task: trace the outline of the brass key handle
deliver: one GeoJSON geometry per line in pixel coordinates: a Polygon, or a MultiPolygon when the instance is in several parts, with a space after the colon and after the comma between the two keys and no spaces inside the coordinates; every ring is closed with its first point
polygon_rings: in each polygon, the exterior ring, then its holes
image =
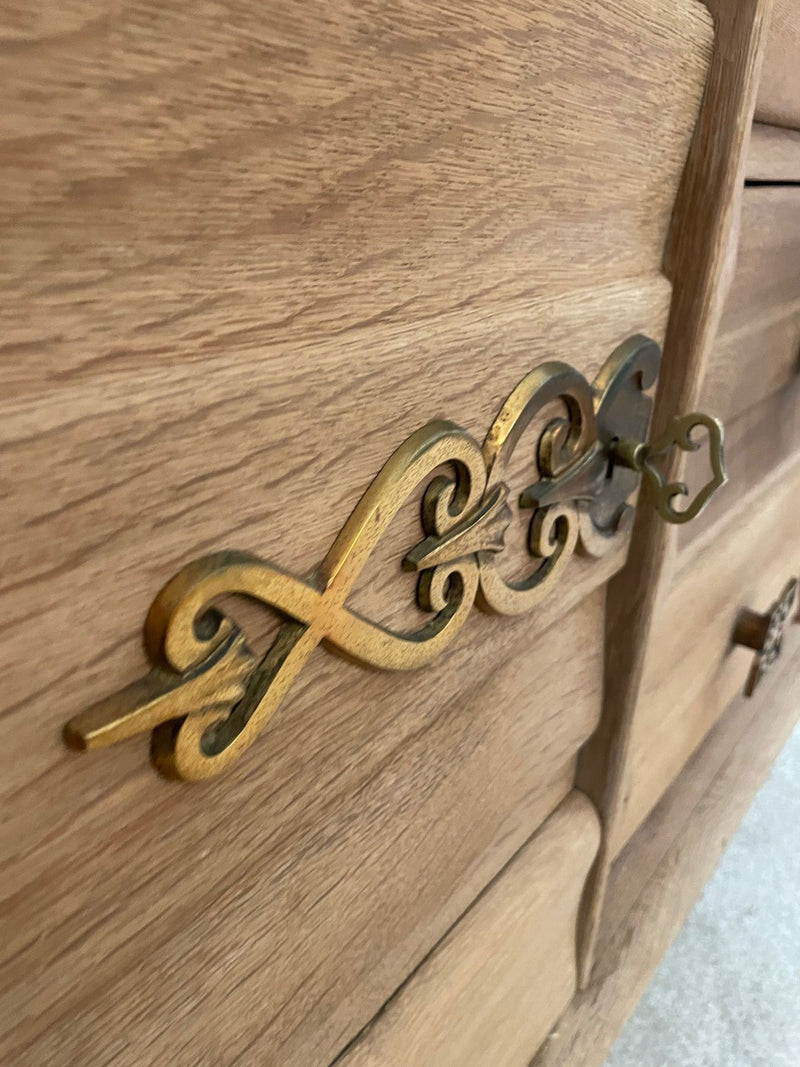
{"type": "Polygon", "coordinates": [[[695,412],[672,419],[662,437],[654,443],[636,444],[628,440],[617,442],[612,451],[618,461],[642,474],[649,481],[657,510],[665,521],[678,524],[689,522],[700,514],[712,496],[727,480],[723,452],[724,430],[720,420],[707,414],[695,412]],[[667,482],[657,465],[658,460],[666,456],[676,447],[686,452],[697,451],[702,447],[702,442],[693,440],[692,433],[699,426],[707,430],[711,477],[685,509],[680,510],[673,506],[673,499],[690,496],[685,482],[667,482]]]}
{"type": "Polygon", "coordinates": [[[755,650],[755,654],[744,690],[746,696],[751,696],[765,675],[771,670],[781,653],[784,630],[797,598],[798,578],[793,578],[788,581],[781,594],[766,613],[760,614],[746,608],[740,610],[735,626],[733,637],[733,643],[755,650]]]}
{"type": "Polygon", "coordinates": [[[295,678],[320,643],[362,665],[384,670],[413,670],[434,661],[454,639],[474,605],[487,612],[512,615],[534,610],[560,579],[576,549],[595,557],[623,544],[634,516],[630,499],[644,476],[655,487],[655,505],[665,521],[683,523],[696,516],[725,479],[720,423],[706,415],[691,415],[673,421],[664,437],[651,445],[647,440],[661,353],[654,341],[637,334],[615,349],[592,384],[566,363],[550,361],[529,372],[509,396],[481,445],[459,425],[439,419],[416,431],[395,451],[361,498],[324,559],[307,578],[299,577],[249,553],[223,550],[188,564],[156,595],[145,624],[145,644],[152,667],[148,675],[69,720],[64,737],[73,748],[100,748],[152,729],[151,756],[156,767],[167,776],[193,780],[214,776],[229,767],[256,739],[283,702],[295,678]],[[401,567],[418,573],[417,604],[428,617],[416,632],[397,632],[351,610],[347,599],[366,561],[401,506],[426,481],[421,517],[421,540],[406,553],[401,567]],[[516,493],[520,507],[531,510],[526,544],[531,566],[523,578],[511,581],[497,567],[511,518],[508,472],[515,448],[534,419],[554,402],[565,412],[548,421],[533,455],[531,484],[516,493]],[[688,493],[682,483],[666,484],[656,464],[670,449],[696,449],[690,433],[697,424],[708,429],[713,478],[683,512],[672,508],[673,497],[688,493]],[[245,596],[275,610],[284,621],[271,647],[259,661],[236,624],[214,606],[230,593],[245,596]]]}

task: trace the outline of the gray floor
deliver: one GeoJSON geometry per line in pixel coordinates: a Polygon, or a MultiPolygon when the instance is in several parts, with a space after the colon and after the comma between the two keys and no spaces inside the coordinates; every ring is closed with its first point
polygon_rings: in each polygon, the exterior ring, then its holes
{"type": "Polygon", "coordinates": [[[796,729],[683,928],[660,965],[651,984],[611,1052],[606,1067],[800,1067],[800,728],[796,729]]]}

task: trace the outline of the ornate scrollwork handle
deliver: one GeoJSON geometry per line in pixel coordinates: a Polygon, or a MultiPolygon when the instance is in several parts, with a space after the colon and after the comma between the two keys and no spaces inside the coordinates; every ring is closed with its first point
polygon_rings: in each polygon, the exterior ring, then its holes
{"type": "MultiPolygon", "coordinates": [[[[255,740],[284,701],[299,672],[320,643],[362,665],[384,670],[411,670],[432,662],[455,637],[475,604],[486,611],[513,615],[533,609],[551,590],[577,547],[594,556],[624,544],[633,511],[629,501],[641,474],[653,478],[651,463],[668,446],[695,447],[680,425],[666,442],[645,446],[661,352],[653,341],[637,334],[616,349],[592,384],[566,363],[547,362],[527,375],[507,399],[481,446],[467,431],[450,422],[434,421],[413,434],[392,455],[361,498],[324,559],[308,578],[300,578],[248,553],[224,550],[187,564],[156,596],[145,622],[145,644],[153,669],[143,678],[72,718],[63,731],[67,742],[76,749],[102,747],[152,729],[152,761],[165,776],[200,780],[226,770],[255,740]],[[368,558],[401,506],[427,480],[421,515],[422,539],[406,553],[401,566],[418,573],[417,603],[429,618],[416,632],[399,632],[364,617],[347,605],[349,595],[368,558]],[[526,545],[532,565],[523,579],[509,580],[498,566],[511,518],[508,473],[512,454],[535,417],[556,403],[564,412],[548,420],[533,456],[533,479],[515,498],[531,512],[526,545]],[[218,599],[231,594],[247,597],[275,610],[283,621],[273,644],[259,661],[235,623],[214,607],[218,599]]],[[[696,515],[712,490],[690,508],[696,515]]],[[[681,487],[666,486],[670,499],[681,487]]]]}

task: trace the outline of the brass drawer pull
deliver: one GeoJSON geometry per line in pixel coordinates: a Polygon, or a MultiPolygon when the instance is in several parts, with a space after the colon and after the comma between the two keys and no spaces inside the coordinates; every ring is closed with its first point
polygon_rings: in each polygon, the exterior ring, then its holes
{"type": "Polygon", "coordinates": [[[385,670],[410,670],[432,662],[454,638],[475,603],[489,613],[518,614],[533,609],[552,589],[578,544],[589,555],[600,556],[621,543],[634,515],[629,499],[644,475],[654,484],[657,508],[668,522],[683,522],[697,514],[724,479],[721,425],[706,415],[691,415],[674,421],[664,439],[645,445],[653,404],[647,391],[656,383],[662,354],[655,342],[637,334],[616,348],[593,384],[565,363],[548,362],[529,373],[509,396],[481,446],[469,433],[451,422],[434,421],[413,434],[393,454],[367,490],[311,578],[299,578],[262,559],[237,551],[220,552],[189,563],[156,595],[145,624],[145,643],[153,668],[146,677],[77,715],[65,727],[65,740],[75,748],[102,747],[152,728],[152,759],[162,774],[185,779],[201,779],[223,771],[249,747],[281,704],[295,677],[321,641],[361,664],[385,670]],[[424,494],[421,519],[423,537],[401,561],[405,569],[418,572],[417,601],[431,619],[416,632],[396,632],[362,616],[347,607],[347,597],[372,550],[411,491],[445,464],[451,473],[433,477],[424,494]],[[524,579],[509,582],[496,567],[511,517],[506,469],[521,435],[544,406],[560,399],[567,414],[549,421],[539,439],[535,457],[536,478],[519,496],[520,507],[532,509],[527,546],[534,565],[524,579]],[[696,448],[689,431],[699,423],[709,428],[713,479],[685,512],[674,511],[670,501],[688,490],[680,483],[665,484],[654,463],[671,448],[696,448]],[[259,663],[236,625],[212,605],[225,594],[241,594],[276,610],[286,621],[259,663]]]}
{"type": "Polygon", "coordinates": [[[778,658],[782,649],[783,633],[796,599],[799,579],[793,578],[788,581],[781,594],[766,613],[760,614],[746,608],[741,610],[736,621],[733,638],[734,643],[756,651],[744,690],[746,696],[751,696],[764,676],[769,672],[778,658]]]}

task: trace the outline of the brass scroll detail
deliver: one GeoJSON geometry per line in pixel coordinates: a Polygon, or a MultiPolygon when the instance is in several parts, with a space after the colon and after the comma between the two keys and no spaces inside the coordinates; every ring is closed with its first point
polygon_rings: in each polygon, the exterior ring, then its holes
{"type": "Polygon", "coordinates": [[[365,666],[385,670],[413,670],[431,662],[452,642],[475,604],[485,611],[513,615],[531,610],[550,592],[577,547],[595,557],[620,544],[632,520],[631,496],[645,467],[617,460],[615,449],[633,455],[646,439],[652,408],[651,390],[660,368],[660,351],[656,343],[638,334],[617,347],[592,385],[569,365],[549,361],[527,375],[510,395],[481,445],[454,422],[433,421],[409,437],[392,455],[361,498],[322,562],[304,579],[248,553],[224,550],[187,564],[156,596],[145,622],[145,646],[153,668],[147,676],[74,717],[64,728],[66,742],[76,748],[99,748],[152,729],[151,759],[164,775],[190,780],[204,779],[225,770],[253,743],[283,702],[295,678],[320,643],[365,666]],[[401,566],[418,573],[417,603],[430,617],[419,629],[405,633],[378,624],[348,607],[347,599],[365,563],[401,506],[427,478],[421,514],[422,539],[407,552],[401,566]],[[531,514],[528,537],[531,571],[519,580],[509,581],[496,566],[511,517],[506,469],[522,434],[543,408],[559,401],[566,415],[551,419],[538,440],[533,480],[517,499],[531,514]],[[273,609],[284,620],[272,645],[259,661],[235,623],[214,606],[219,597],[238,593],[273,609]]]}

